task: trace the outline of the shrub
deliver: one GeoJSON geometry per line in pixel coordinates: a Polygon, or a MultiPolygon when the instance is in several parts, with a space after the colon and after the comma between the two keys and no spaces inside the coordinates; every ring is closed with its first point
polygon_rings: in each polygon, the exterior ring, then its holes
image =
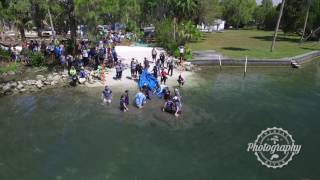
{"type": "MultiPolygon", "coordinates": [[[[174,25],[170,19],[165,19],[167,20],[162,21],[157,24],[156,25],[156,37],[158,45],[162,47],[168,51],[168,53],[172,54],[176,57],[180,56],[179,55],[179,51],[178,48],[179,46],[191,41],[200,39],[202,34],[201,33],[192,23],[191,21],[181,22],[177,24],[176,31],[176,38],[174,41],[174,32],[173,34],[174,25]]],[[[185,58],[189,60],[192,59],[192,54],[190,49],[186,49],[186,51],[185,58]]]]}
{"type": "Polygon", "coordinates": [[[38,52],[34,53],[31,53],[29,57],[30,57],[31,61],[31,65],[36,67],[40,67],[44,65],[45,65],[45,59],[42,53],[38,52]]]}
{"type": "Polygon", "coordinates": [[[15,72],[18,68],[18,65],[15,63],[9,63],[9,64],[3,67],[0,67],[0,74],[3,73],[11,71],[15,72]]]}
{"type": "MultiPolygon", "coordinates": [[[[188,61],[189,61],[193,58],[192,51],[190,48],[186,48],[185,53],[185,54],[184,58],[188,61]]],[[[178,47],[174,52],[173,56],[177,58],[181,55],[180,54],[178,47]]]]}
{"type": "Polygon", "coordinates": [[[10,52],[2,49],[0,47],[0,61],[4,60],[5,61],[9,61],[11,59],[10,54],[10,52]]]}

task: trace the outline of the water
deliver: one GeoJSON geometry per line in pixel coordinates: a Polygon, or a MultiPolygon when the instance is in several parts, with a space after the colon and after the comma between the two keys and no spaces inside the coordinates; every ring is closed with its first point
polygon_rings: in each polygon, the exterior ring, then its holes
{"type": "MultiPolygon", "coordinates": [[[[297,71],[287,68],[248,68],[248,75],[244,78],[242,68],[224,68],[221,73],[218,68],[205,69],[194,77],[193,88],[187,87],[182,91],[184,98],[184,116],[178,119],[160,111],[162,102],[153,99],[146,108],[140,111],[130,106],[130,113],[122,114],[117,110],[118,102],[114,102],[110,107],[104,107],[99,104],[100,89],[56,89],[34,94],[0,98],[0,180],[129,180],[162,180],[166,179],[201,180],[215,179],[228,180],[320,180],[319,164],[320,136],[319,126],[320,106],[320,65],[318,61],[314,61],[297,71]],[[283,128],[289,131],[298,144],[302,144],[302,151],[285,167],[277,170],[269,169],[261,165],[253,154],[246,152],[247,144],[253,141],[262,130],[274,126],[283,128]]],[[[115,94],[117,100],[120,94],[115,94]]]]}

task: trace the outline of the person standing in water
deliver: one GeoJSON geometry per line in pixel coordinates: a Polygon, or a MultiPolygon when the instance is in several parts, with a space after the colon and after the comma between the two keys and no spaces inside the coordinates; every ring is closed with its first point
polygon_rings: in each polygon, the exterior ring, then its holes
{"type": "Polygon", "coordinates": [[[120,110],[123,112],[125,112],[129,110],[125,101],[126,101],[126,99],[125,95],[122,95],[120,99],[120,110]]]}
{"type": "Polygon", "coordinates": [[[181,99],[178,98],[180,97],[175,96],[173,99],[173,100],[175,104],[175,116],[178,117],[181,115],[182,111],[182,106],[181,99]]]}
{"type": "Polygon", "coordinates": [[[124,95],[125,97],[125,104],[128,106],[130,102],[129,97],[129,90],[126,90],[124,95]]]}
{"type": "Polygon", "coordinates": [[[102,93],[102,98],[103,104],[111,104],[112,100],[112,90],[107,86],[105,86],[105,88],[103,92],[102,93]]]}
{"type": "Polygon", "coordinates": [[[180,74],[177,81],[178,81],[179,85],[179,87],[185,86],[184,85],[185,82],[184,79],[181,74],[180,74]]]}

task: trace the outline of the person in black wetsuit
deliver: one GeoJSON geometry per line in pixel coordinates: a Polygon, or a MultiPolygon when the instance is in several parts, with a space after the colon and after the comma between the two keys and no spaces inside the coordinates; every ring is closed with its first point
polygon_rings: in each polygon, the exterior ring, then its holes
{"type": "Polygon", "coordinates": [[[125,101],[126,101],[126,99],[125,95],[122,95],[120,99],[120,110],[123,112],[125,112],[129,110],[125,101]]]}

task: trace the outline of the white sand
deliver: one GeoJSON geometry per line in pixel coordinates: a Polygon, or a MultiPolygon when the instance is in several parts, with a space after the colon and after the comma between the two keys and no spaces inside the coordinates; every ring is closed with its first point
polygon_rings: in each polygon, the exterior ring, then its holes
{"type": "MultiPolygon", "coordinates": [[[[114,78],[116,74],[116,72],[114,68],[110,70],[106,74],[105,79],[105,83],[99,82],[97,82],[92,84],[86,83],[86,86],[91,87],[98,87],[106,85],[108,85],[112,87],[118,87],[131,89],[137,87],[137,82],[126,77],[131,77],[131,73],[130,68],[131,59],[134,58],[138,60],[142,65],[145,57],[150,61],[150,67],[149,71],[151,71],[154,65],[152,61],[152,57],[151,52],[152,52],[152,48],[148,47],[139,47],[121,46],[117,46],[116,49],[117,55],[118,53],[118,58],[121,60],[124,65],[128,67],[128,68],[123,71],[122,80],[115,80],[114,78]]],[[[187,81],[188,77],[193,74],[191,73],[193,72],[185,72],[187,71],[180,72],[179,70],[175,69],[174,70],[173,75],[172,77],[168,76],[167,85],[170,86],[176,86],[178,85],[177,80],[181,72],[183,78],[187,81]]],[[[161,48],[157,48],[158,54],[159,57],[160,53],[165,51],[161,48]]]]}

